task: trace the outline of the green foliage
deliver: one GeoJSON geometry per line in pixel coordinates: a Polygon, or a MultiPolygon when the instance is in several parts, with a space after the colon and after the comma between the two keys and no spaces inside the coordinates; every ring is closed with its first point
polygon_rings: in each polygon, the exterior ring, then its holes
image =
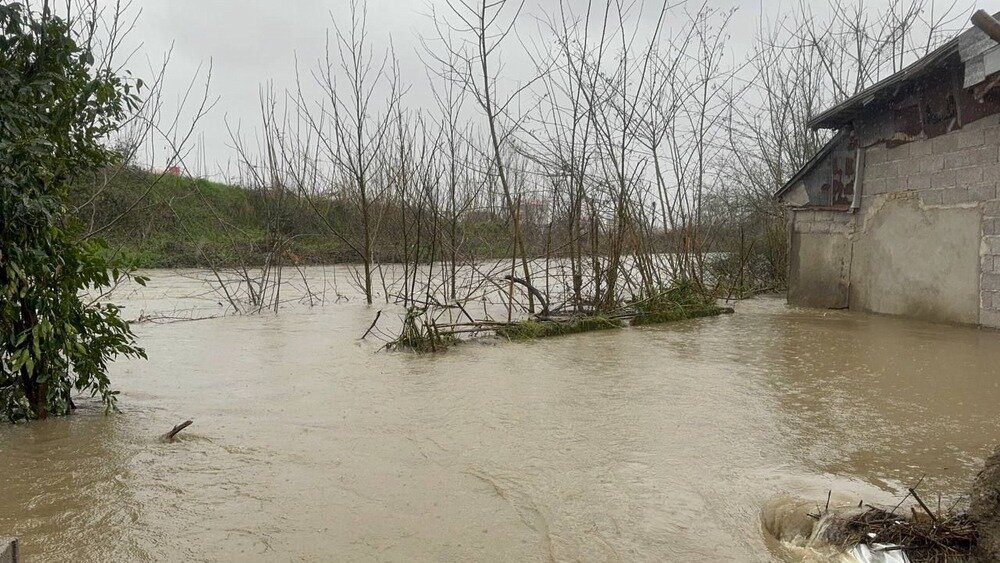
{"type": "MultiPolygon", "coordinates": [[[[230,185],[203,179],[156,174],[133,167],[126,167],[108,174],[79,175],[71,194],[71,207],[87,229],[96,230],[111,225],[100,233],[108,242],[106,253],[138,268],[233,267],[262,265],[268,259],[276,234],[286,241],[283,262],[304,265],[319,264],[358,263],[359,255],[330,232],[330,225],[352,240],[359,240],[362,230],[362,221],[355,203],[344,197],[302,196],[294,188],[281,194],[281,205],[274,203],[278,196],[274,191],[230,185]]],[[[484,213],[468,213],[459,220],[456,236],[461,243],[460,255],[473,258],[510,256],[509,226],[500,218],[484,213]]],[[[408,250],[403,244],[403,224],[397,202],[379,202],[377,215],[381,217],[376,259],[384,263],[401,263],[409,250],[409,261],[413,259],[413,232],[408,250]]],[[[431,240],[432,221],[424,219],[425,240],[431,240]]],[[[416,211],[411,208],[408,212],[411,222],[416,211]]],[[[431,211],[424,209],[425,218],[430,216],[431,211]]]]}
{"type": "Polygon", "coordinates": [[[137,89],[142,85],[105,68],[98,68],[90,51],[77,43],[72,27],[49,13],[35,13],[19,3],[0,3],[0,230],[0,418],[19,420],[65,414],[71,409],[70,393],[74,389],[100,396],[110,410],[116,400],[107,375],[107,361],[119,355],[145,357],[142,349],[135,346],[133,335],[113,304],[87,304],[81,296],[85,290],[106,287],[129,275],[101,257],[102,241],[80,239],[77,224],[69,216],[66,204],[72,179],[82,172],[113,164],[114,156],[102,143],[138,105],[137,89]]]}
{"type": "MultiPolygon", "coordinates": [[[[119,257],[137,268],[173,268],[214,266],[223,267],[257,266],[264,263],[273,250],[274,236],[279,235],[287,241],[283,262],[306,265],[357,262],[359,256],[330,233],[327,223],[349,233],[361,224],[350,204],[316,196],[313,203],[293,192],[284,192],[280,206],[275,204],[276,194],[266,190],[245,188],[201,179],[152,173],[132,167],[126,167],[112,174],[80,178],[72,196],[79,217],[92,230],[111,224],[102,234],[108,241],[107,254],[119,257]]],[[[387,253],[379,258],[386,261],[399,261],[400,257],[387,253]]]]}
{"type": "Polygon", "coordinates": [[[732,313],[734,309],[712,306],[689,308],[685,308],[678,305],[673,308],[656,312],[642,313],[633,318],[632,325],[637,326],[650,325],[667,323],[696,318],[715,316],[732,313]]]}
{"type": "MultiPolygon", "coordinates": [[[[709,316],[732,313],[732,309],[717,306],[714,298],[706,294],[693,282],[683,281],[662,289],[652,295],[637,299],[628,304],[623,312],[633,316],[631,324],[636,326],[664,323],[709,316]]],[[[594,315],[556,320],[527,320],[507,325],[497,329],[497,335],[516,341],[522,341],[595,331],[622,328],[621,320],[603,315],[594,315]]]]}
{"type": "Polygon", "coordinates": [[[526,320],[502,327],[497,330],[497,335],[516,341],[520,341],[561,336],[579,333],[622,328],[622,324],[620,321],[601,315],[572,318],[567,320],[526,320]]]}
{"type": "Polygon", "coordinates": [[[717,307],[714,297],[705,294],[697,285],[690,281],[680,281],[645,298],[634,301],[631,305],[635,312],[632,322],[634,326],[657,324],[710,316],[715,316],[726,313],[731,313],[732,309],[717,307]]]}

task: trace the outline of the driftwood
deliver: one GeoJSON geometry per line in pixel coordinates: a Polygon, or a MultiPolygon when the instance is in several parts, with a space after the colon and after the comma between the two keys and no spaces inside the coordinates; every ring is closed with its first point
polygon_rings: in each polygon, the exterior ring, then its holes
{"type": "Polygon", "coordinates": [[[860,544],[867,544],[873,549],[879,549],[876,545],[891,545],[893,549],[903,549],[912,562],[964,561],[975,560],[979,541],[979,531],[973,518],[966,512],[939,508],[936,514],[918,494],[915,486],[907,489],[907,494],[892,510],[859,503],[859,512],[843,515],[830,515],[828,506],[826,510],[809,515],[818,520],[825,515],[830,516],[823,535],[832,543],[846,551],[860,544]],[[908,514],[899,510],[903,503],[912,497],[919,507],[911,506],[908,514]]]}
{"type": "Polygon", "coordinates": [[[930,517],[931,521],[937,523],[937,518],[931,510],[918,495],[914,488],[910,487],[908,490],[911,496],[915,499],[926,514],[930,517]]]}
{"type": "Polygon", "coordinates": [[[957,560],[974,557],[977,551],[978,534],[975,524],[965,513],[942,513],[935,515],[935,520],[931,520],[914,509],[912,518],[875,507],[870,507],[865,511],[848,518],[832,518],[826,531],[827,538],[845,550],[859,544],[888,544],[904,550],[912,562],[957,560]]]}
{"type": "Polygon", "coordinates": [[[174,428],[163,436],[164,440],[169,441],[174,441],[175,437],[183,430],[193,424],[193,420],[188,420],[184,422],[173,427],[174,428]]]}
{"type": "Polygon", "coordinates": [[[379,320],[383,310],[379,310],[376,315],[373,321],[367,330],[361,338],[363,340],[370,334],[377,324],[379,320]]]}

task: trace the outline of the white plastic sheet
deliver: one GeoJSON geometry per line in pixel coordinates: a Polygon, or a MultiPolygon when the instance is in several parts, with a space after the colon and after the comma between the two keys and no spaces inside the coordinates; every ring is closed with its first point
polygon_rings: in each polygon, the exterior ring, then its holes
{"type": "Polygon", "coordinates": [[[864,544],[860,544],[851,549],[848,553],[852,556],[860,563],[911,563],[903,550],[898,548],[894,549],[895,546],[884,544],[874,544],[870,547],[864,544]]]}

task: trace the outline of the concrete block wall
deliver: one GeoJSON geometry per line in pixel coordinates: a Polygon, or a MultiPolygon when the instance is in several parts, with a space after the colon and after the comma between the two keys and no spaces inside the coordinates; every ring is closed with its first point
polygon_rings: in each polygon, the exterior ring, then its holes
{"type": "Polygon", "coordinates": [[[849,306],[850,238],[853,229],[854,215],[841,211],[806,209],[794,210],[790,236],[789,301],[801,305],[822,308],[845,308],[849,306]]]}
{"type": "Polygon", "coordinates": [[[855,218],[853,214],[841,211],[800,209],[795,211],[793,226],[793,232],[809,234],[813,233],[824,234],[830,233],[849,235],[853,229],[855,218]]]}
{"type": "Polygon", "coordinates": [[[998,190],[1000,179],[1000,115],[995,115],[967,124],[964,128],[933,139],[917,141],[889,148],[884,145],[877,145],[866,150],[862,205],[857,229],[864,230],[864,221],[870,220],[871,214],[865,211],[875,208],[888,198],[908,195],[917,197],[925,208],[975,208],[981,211],[980,288],[980,324],[1000,328],[1000,202],[998,190]]]}
{"type": "Polygon", "coordinates": [[[1000,200],[995,200],[984,204],[983,209],[983,233],[981,293],[982,303],[980,323],[986,326],[1000,327],[1000,200]]]}

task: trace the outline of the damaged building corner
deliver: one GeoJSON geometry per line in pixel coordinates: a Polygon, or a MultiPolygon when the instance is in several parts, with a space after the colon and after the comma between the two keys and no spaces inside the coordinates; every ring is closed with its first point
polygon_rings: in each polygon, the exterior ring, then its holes
{"type": "Polygon", "coordinates": [[[972,19],[976,24],[912,65],[816,117],[809,126],[837,132],[825,147],[776,193],[790,215],[789,301],[794,304],[823,308],[846,308],[939,321],[1000,327],[1000,201],[997,190],[1000,165],[1000,22],[981,11],[972,19]]]}

